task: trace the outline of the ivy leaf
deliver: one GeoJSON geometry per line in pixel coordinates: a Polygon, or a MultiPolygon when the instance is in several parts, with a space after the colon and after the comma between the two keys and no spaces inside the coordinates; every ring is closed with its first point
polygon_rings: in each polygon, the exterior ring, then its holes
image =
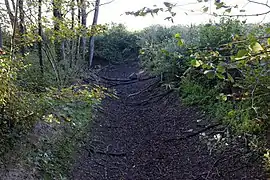
{"type": "Polygon", "coordinates": [[[215,76],[215,71],[213,70],[208,70],[204,71],[204,73],[209,79],[213,79],[215,76]]]}
{"type": "Polygon", "coordinates": [[[211,69],[213,67],[208,64],[203,64],[202,67],[204,69],[211,69]]]}
{"type": "Polygon", "coordinates": [[[170,7],[172,7],[172,4],[168,2],[164,2],[164,5],[169,8],[170,7]]]}
{"type": "Polygon", "coordinates": [[[167,17],[163,20],[172,20],[172,17],[167,17]]]}
{"type": "Polygon", "coordinates": [[[167,56],[169,56],[169,52],[167,50],[163,49],[160,51],[167,56]]]}
{"type": "Polygon", "coordinates": [[[157,8],[153,10],[153,13],[157,14],[158,13],[160,9],[158,8],[157,8]]]}
{"type": "Polygon", "coordinates": [[[248,51],[244,49],[240,49],[242,50],[239,50],[236,56],[237,58],[241,58],[248,54],[248,51]]]}
{"type": "Polygon", "coordinates": [[[204,9],[203,7],[203,12],[207,12],[209,8],[210,7],[205,7],[204,9]]]}
{"type": "Polygon", "coordinates": [[[175,38],[177,39],[181,38],[181,34],[180,33],[176,33],[178,34],[175,34],[175,38]]]}
{"type": "Polygon", "coordinates": [[[199,67],[204,63],[200,60],[193,59],[192,61],[191,59],[191,65],[194,67],[199,67]]]}
{"type": "Polygon", "coordinates": [[[230,13],[231,13],[232,8],[229,8],[225,10],[225,12],[230,13]]]}
{"type": "Polygon", "coordinates": [[[266,120],[269,118],[266,114],[263,114],[262,117],[265,121],[266,120]]]}
{"type": "Polygon", "coordinates": [[[228,73],[227,74],[228,80],[233,83],[234,83],[234,80],[232,76],[228,73]]]}
{"type": "Polygon", "coordinates": [[[232,110],[228,112],[228,116],[230,117],[234,117],[236,113],[236,111],[232,110]]]}
{"type": "Polygon", "coordinates": [[[224,80],[225,78],[225,76],[224,75],[220,73],[216,73],[216,76],[220,79],[224,80]]]}
{"type": "Polygon", "coordinates": [[[217,3],[219,2],[215,2],[216,8],[217,9],[219,9],[223,7],[224,5],[224,3],[223,2],[217,3]]]}
{"type": "Polygon", "coordinates": [[[268,34],[270,34],[270,27],[268,28],[266,28],[265,32],[268,34]]]}
{"type": "Polygon", "coordinates": [[[226,95],[223,93],[219,94],[220,95],[216,98],[218,99],[221,99],[223,101],[227,101],[228,99],[227,95],[226,95]]]}
{"type": "Polygon", "coordinates": [[[257,53],[264,50],[262,46],[257,42],[252,46],[252,51],[255,53],[257,53]]]}
{"type": "Polygon", "coordinates": [[[224,66],[220,65],[218,65],[217,68],[217,72],[221,73],[225,73],[226,72],[226,68],[224,66]]]}
{"type": "Polygon", "coordinates": [[[179,39],[177,45],[179,46],[183,46],[184,44],[183,40],[181,39],[179,39]]]}
{"type": "Polygon", "coordinates": [[[270,38],[267,39],[268,45],[270,45],[270,38]]]}

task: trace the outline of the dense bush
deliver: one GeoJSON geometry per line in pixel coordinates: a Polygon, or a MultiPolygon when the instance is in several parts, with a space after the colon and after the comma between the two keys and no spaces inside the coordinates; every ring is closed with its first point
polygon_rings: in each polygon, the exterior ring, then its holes
{"type": "MultiPolygon", "coordinates": [[[[7,160],[11,155],[13,160],[22,165],[33,167],[43,178],[56,179],[62,178],[67,175],[68,170],[71,166],[73,153],[86,131],[87,125],[91,122],[93,109],[98,105],[103,96],[101,88],[94,86],[81,84],[77,79],[72,86],[69,81],[65,86],[60,86],[56,83],[55,76],[52,71],[48,70],[42,77],[36,63],[31,58],[36,57],[35,52],[32,52],[31,56],[21,57],[17,54],[10,56],[9,51],[4,55],[0,55],[0,76],[1,80],[0,85],[0,166],[9,162],[7,160]],[[31,143],[34,138],[30,135],[37,125],[45,122],[49,125],[46,125],[54,128],[53,132],[47,131],[42,126],[42,130],[47,132],[39,137],[35,143],[31,143]],[[15,151],[19,148],[20,152],[15,151]],[[33,64],[29,64],[32,60],[33,64]]],[[[34,135],[39,136],[39,134],[34,135]]]]}
{"type": "Polygon", "coordinates": [[[241,22],[237,20],[225,19],[224,18],[218,23],[213,23],[211,22],[205,25],[200,25],[198,28],[199,33],[197,38],[199,39],[199,43],[197,45],[200,47],[216,47],[222,44],[228,43],[232,41],[236,37],[234,36],[239,36],[243,34],[243,26],[241,22]]]}
{"type": "Polygon", "coordinates": [[[46,110],[42,118],[45,122],[39,122],[39,127],[35,128],[44,133],[34,135],[39,135],[39,139],[34,148],[30,144],[28,148],[30,148],[25,155],[28,160],[27,163],[37,168],[40,173],[39,175],[44,178],[51,179],[63,179],[68,177],[74,158],[74,152],[76,152],[76,148],[82,143],[82,139],[84,139],[93,115],[94,108],[98,106],[104,95],[101,87],[92,87],[89,85],[78,85],[65,88],[60,91],[57,89],[51,89],[45,94],[41,95],[39,102],[46,110]]]}
{"type": "Polygon", "coordinates": [[[96,37],[95,38],[95,52],[94,56],[98,59],[104,59],[112,63],[120,63],[130,59],[132,57],[137,56],[138,52],[138,47],[136,43],[137,38],[136,33],[134,33],[127,31],[125,26],[121,24],[112,24],[107,31],[103,34],[96,37]]]}
{"type": "Polygon", "coordinates": [[[184,102],[191,105],[198,105],[231,126],[235,130],[239,133],[248,132],[257,132],[267,127],[269,118],[269,77],[268,42],[257,38],[260,34],[264,36],[267,34],[257,30],[255,25],[248,25],[250,27],[254,27],[253,30],[247,28],[247,26],[238,20],[227,19],[223,19],[218,23],[210,23],[193,27],[174,27],[170,28],[154,27],[146,29],[139,42],[141,49],[141,57],[143,66],[155,74],[162,74],[166,73],[170,75],[168,80],[179,87],[184,102]]]}
{"type": "Polygon", "coordinates": [[[183,73],[186,68],[186,62],[187,58],[184,55],[186,50],[182,47],[181,49],[178,39],[175,36],[175,34],[180,33],[183,40],[186,44],[195,44],[198,42],[195,37],[198,33],[197,29],[193,26],[189,27],[181,26],[174,26],[170,28],[166,28],[161,26],[154,26],[147,28],[140,33],[140,37],[137,44],[141,47],[140,54],[140,58],[142,62],[143,67],[154,74],[158,75],[162,74],[169,78],[175,79],[175,75],[183,73]]]}
{"type": "Polygon", "coordinates": [[[15,136],[21,136],[23,131],[30,127],[33,122],[33,120],[36,115],[33,111],[36,104],[35,99],[30,93],[18,90],[20,89],[16,84],[17,75],[18,71],[25,67],[20,60],[15,61],[11,59],[8,53],[5,55],[0,55],[0,76],[1,80],[0,85],[0,105],[1,109],[0,116],[0,156],[7,152],[12,145],[13,145],[14,141],[13,141],[15,136]]]}

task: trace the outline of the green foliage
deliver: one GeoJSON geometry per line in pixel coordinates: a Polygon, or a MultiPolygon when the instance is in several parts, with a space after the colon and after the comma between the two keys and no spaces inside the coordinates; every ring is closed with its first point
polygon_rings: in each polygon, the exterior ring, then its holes
{"type": "Polygon", "coordinates": [[[106,60],[113,63],[119,63],[123,62],[128,59],[137,55],[138,53],[138,47],[136,44],[137,38],[136,33],[134,33],[127,31],[125,26],[121,24],[112,24],[112,25],[108,30],[107,32],[103,34],[96,37],[95,38],[95,57],[106,60]]]}
{"type": "Polygon", "coordinates": [[[223,50],[212,51],[214,50],[196,52],[196,61],[200,61],[199,67],[196,62],[193,70],[199,72],[203,71],[208,78],[215,79],[221,82],[225,82],[225,86],[229,87],[229,91],[225,92],[226,100],[230,99],[235,102],[236,108],[234,109],[237,116],[229,117],[235,119],[231,124],[239,130],[245,132],[256,131],[261,128],[265,128],[268,124],[267,120],[269,119],[269,83],[270,85],[269,76],[269,70],[268,55],[264,53],[268,51],[267,44],[259,43],[255,36],[250,35],[246,41],[234,45],[234,49],[232,51],[230,43],[225,46],[226,52],[226,57],[223,50]]]}
{"type": "Polygon", "coordinates": [[[67,88],[65,88],[60,91],[57,89],[52,89],[41,97],[39,104],[42,104],[44,109],[46,109],[46,115],[43,116],[44,121],[55,130],[51,130],[41,135],[37,144],[36,144],[34,149],[31,148],[26,156],[30,164],[35,164],[43,179],[65,179],[69,173],[73,162],[73,158],[77,148],[82,142],[82,140],[86,134],[91,120],[94,107],[98,106],[101,100],[104,96],[103,91],[104,89],[100,87],[94,87],[86,86],[74,86],[67,88]]]}
{"type": "Polygon", "coordinates": [[[243,26],[241,22],[237,20],[226,19],[224,18],[218,23],[213,23],[211,22],[205,25],[201,25],[197,28],[199,28],[199,34],[198,39],[199,37],[199,42],[198,46],[203,47],[215,47],[219,45],[231,42],[234,38],[236,36],[242,35],[243,33],[243,26]]]}
{"type": "Polygon", "coordinates": [[[15,138],[21,137],[25,131],[29,129],[33,123],[37,115],[34,108],[31,108],[36,106],[36,98],[30,93],[24,91],[20,91],[20,88],[16,85],[17,75],[18,71],[25,68],[24,64],[20,60],[15,61],[7,54],[5,55],[0,55],[0,76],[1,80],[0,85],[0,105],[1,109],[0,114],[0,156],[8,152],[15,142],[15,138]]]}
{"type": "MultiPolygon", "coordinates": [[[[143,66],[155,74],[161,74],[166,73],[170,75],[168,80],[173,82],[179,85],[184,103],[191,105],[198,105],[225,123],[230,125],[236,132],[241,133],[248,132],[253,133],[261,131],[268,127],[270,114],[269,107],[269,88],[270,84],[269,79],[269,53],[268,40],[259,40],[255,30],[244,31],[248,28],[244,24],[237,20],[227,19],[222,19],[218,24],[211,23],[194,27],[173,28],[154,27],[146,29],[141,38],[141,57],[143,66]],[[191,39],[191,34],[195,35],[197,40],[191,39]],[[193,30],[186,32],[189,28],[193,30]]],[[[260,28],[259,34],[264,36],[268,33],[267,26],[263,26],[266,30],[264,34],[260,28]]]]}
{"type": "MultiPolygon", "coordinates": [[[[88,85],[81,85],[79,81],[83,76],[90,72],[86,68],[85,54],[87,50],[83,48],[83,41],[92,36],[104,32],[105,26],[101,25],[97,25],[93,27],[86,27],[82,24],[81,19],[76,18],[75,9],[82,8],[80,3],[73,3],[60,0],[57,0],[52,3],[48,1],[42,1],[42,4],[35,2],[26,1],[19,3],[19,7],[14,8],[18,11],[11,20],[18,23],[9,23],[7,11],[3,11],[1,18],[5,24],[3,25],[4,47],[5,55],[0,54],[0,163],[4,162],[6,167],[9,161],[3,158],[10,154],[18,148],[22,148],[21,156],[28,151],[30,155],[25,159],[30,160],[30,167],[34,169],[38,166],[38,170],[42,175],[42,179],[62,179],[66,175],[71,164],[72,155],[92,118],[92,112],[104,96],[102,88],[88,85]],[[45,122],[56,130],[53,132],[47,132],[40,137],[37,144],[32,144],[27,141],[32,140],[29,136],[35,128],[38,123],[43,123],[45,122]],[[30,11],[23,11],[24,8],[31,9],[35,12],[39,11],[42,17],[41,20],[30,17],[30,11]],[[45,15],[52,11],[55,17],[48,17],[45,15]],[[25,147],[29,147],[26,151],[25,147]],[[23,3],[23,7],[20,6],[23,3]]],[[[124,56],[131,52],[133,47],[128,47],[128,43],[124,44],[118,43],[125,46],[127,52],[123,52],[124,56]]],[[[119,34],[124,38],[128,33],[123,29],[119,34]]],[[[131,34],[127,41],[137,42],[131,34]]],[[[87,4],[88,9],[92,4],[87,4]]]]}
{"type": "Polygon", "coordinates": [[[189,105],[205,106],[207,104],[213,104],[217,101],[216,97],[218,94],[217,90],[215,89],[205,87],[198,82],[186,78],[182,80],[180,86],[180,92],[181,96],[183,99],[183,103],[189,105]]]}
{"type": "MultiPolygon", "coordinates": [[[[107,89],[92,85],[69,85],[63,88],[59,88],[54,81],[47,81],[56,77],[48,72],[41,77],[36,64],[26,66],[21,62],[17,56],[13,61],[8,54],[1,57],[0,70],[1,83],[0,81],[1,100],[0,129],[0,162],[4,162],[10,152],[22,142],[22,152],[18,155],[20,159],[23,159],[27,165],[36,169],[43,178],[52,179],[61,179],[67,175],[71,166],[73,154],[84,136],[87,128],[91,121],[94,108],[98,106],[104,95],[103,91],[107,89]],[[53,133],[50,129],[38,139],[38,143],[31,144],[27,140],[30,131],[39,123],[46,123],[48,127],[53,127],[53,133]]],[[[33,53],[31,57],[35,57],[33,53]]]]}
{"type": "Polygon", "coordinates": [[[191,44],[192,42],[196,43],[196,38],[193,37],[197,34],[197,30],[193,26],[189,27],[179,26],[175,26],[170,28],[166,28],[161,26],[152,26],[142,31],[139,39],[138,44],[141,48],[140,53],[140,58],[142,62],[143,67],[154,74],[158,75],[159,74],[166,74],[169,79],[175,79],[177,75],[181,75],[185,71],[187,66],[186,62],[189,57],[184,56],[185,52],[184,46],[187,44],[191,44]]]}

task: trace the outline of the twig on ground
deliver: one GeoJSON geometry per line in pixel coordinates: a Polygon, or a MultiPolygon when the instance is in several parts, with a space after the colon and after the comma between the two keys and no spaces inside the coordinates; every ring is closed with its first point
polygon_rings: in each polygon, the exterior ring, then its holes
{"type": "Polygon", "coordinates": [[[89,153],[94,154],[98,154],[110,156],[117,157],[122,157],[126,156],[126,153],[115,153],[109,152],[97,151],[89,147],[89,148],[86,149],[89,153]]]}
{"type": "Polygon", "coordinates": [[[130,94],[126,97],[131,97],[136,96],[145,92],[147,92],[151,91],[157,87],[161,86],[160,80],[158,80],[158,81],[148,86],[142,90],[135,93],[130,94]]]}
{"type": "Polygon", "coordinates": [[[151,102],[152,103],[154,103],[150,101],[156,98],[158,98],[155,102],[160,100],[172,92],[173,92],[173,89],[172,89],[168,91],[164,93],[163,93],[153,96],[152,96],[149,98],[137,103],[135,103],[131,104],[136,106],[145,105],[151,102]]]}
{"type": "Polygon", "coordinates": [[[112,84],[109,86],[110,88],[113,87],[120,85],[126,85],[135,83],[145,81],[156,78],[158,77],[146,77],[148,78],[139,79],[131,80],[118,83],[112,84]]]}
{"type": "Polygon", "coordinates": [[[105,80],[108,81],[112,81],[123,82],[127,82],[137,80],[141,81],[139,80],[144,80],[145,79],[146,80],[154,78],[156,78],[156,76],[152,76],[145,78],[141,78],[131,79],[117,78],[113,78],[102,76],[100,76],[100,78],[105,80]]]}
{"type": "Polygon", "coordinates": [[[166,142],[171,142],[176,141],[183,140],[199,135],[199,134],[215,127],[221,125],[221,123],[216,123],[218,124],[215,124],[207,126],[204,128],[196,132],[183,137],[168,139],[164,141],[166,142]]]}

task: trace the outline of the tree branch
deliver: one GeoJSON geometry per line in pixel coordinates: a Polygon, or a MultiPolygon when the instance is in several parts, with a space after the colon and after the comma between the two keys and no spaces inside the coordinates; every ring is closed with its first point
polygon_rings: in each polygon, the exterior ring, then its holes
{"type": "Polygon", "coordinates": [[[264,3],[251,0],[248,0],[248,2],[261,5],[266,6],[269,8],[270,8],[270,4],[269,6],[268,3],[264,3]]]}
{"type": "MultiPolygon", "coordinates": [[[[116,0],[112,0],[110,1],[99,5],[99,7],[100,7],[104,5],[110,4],[111,3],[115,1],[116,0]]],[[[87,11],[87,15],[92,12],[95,11],[95,8],[93,9],[88,12],[87,11]]]]}
{"type": "Polygon", "coordinates": [[[227,14],[221,14],[223,15],[219,14],[208,14],[213,16],[228,17],[245,17],[260,16],[265,15],[270,13],[270,10],[262,13],[252,14],[235,14],[231,15],[227,14]]]}

